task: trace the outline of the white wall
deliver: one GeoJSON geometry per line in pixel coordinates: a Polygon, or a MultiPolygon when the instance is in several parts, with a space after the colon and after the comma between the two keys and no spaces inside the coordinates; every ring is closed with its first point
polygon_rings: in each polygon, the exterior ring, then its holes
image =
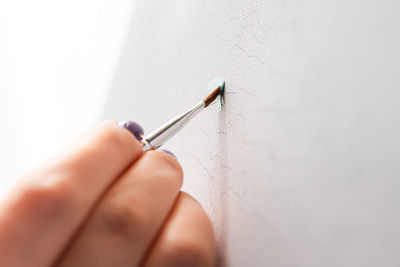
{"type": "Polygon", "coordinates": [[[220,113],[215,106],[201,114],[167,146],[177,155],[185,170],[185,189],[199,199],[212,217],[219,243],[221,265],[236,266],[353,266],[400,266],[400,173],[399,169],[400,151],[399,91],[400,75],[399,1],[329,0],[203,1],[139,1],[129,35],[125,45],[105,114],[107,118],[137,120],[148,131],[199,100],[208,81],[216,75],[226,78],[226,106],[220,113]]]}

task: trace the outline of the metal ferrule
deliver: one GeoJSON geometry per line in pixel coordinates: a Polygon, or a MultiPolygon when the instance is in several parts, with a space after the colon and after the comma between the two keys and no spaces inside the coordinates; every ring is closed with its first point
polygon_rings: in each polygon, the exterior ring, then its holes
{"type": "Polygon", "coordinates": [[[197,104],[197,105],[185,112],[177,116],[164,124],[143,138],[141,142],[143,143],[143,151],[152,150],[157,149],[171,138],[178,132],[196,115],[205,107],[204,100],[197,104]]]}

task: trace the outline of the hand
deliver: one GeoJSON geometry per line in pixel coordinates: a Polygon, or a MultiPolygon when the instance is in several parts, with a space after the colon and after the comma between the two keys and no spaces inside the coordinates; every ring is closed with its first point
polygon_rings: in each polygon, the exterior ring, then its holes
{"type": "Polygon", "coordinates": [[[72,267],[177,266],[213,266],[215,257],[215,240],[209,219],[199,204],[186,193],[180,192],[183,176],[182,170],[177,160],[169,154],[157,151],[142,153],[142,144],[127,129],[120,127],[114,122],[104,122],[90,131],[65,152],[24,176],[0,206],[0,266],[15,267],[45,267],[49,266],[72,267]]]}

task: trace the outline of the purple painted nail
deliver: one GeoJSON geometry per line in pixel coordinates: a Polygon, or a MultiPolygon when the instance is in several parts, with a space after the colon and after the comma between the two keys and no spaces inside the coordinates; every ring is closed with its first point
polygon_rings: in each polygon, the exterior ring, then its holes
{"type": "Polygon", "coordinates": [[[137,140],[141,141],[144,135],[144,131],[142,127],[137,123],[133,121],[121,121],[120,123],[119,121],[119,126],[123,127],[130,131],[137,139],[137,140]]]}
{"type": "Polygon", "coordinates": [[[168,154],[172,156],[176,159],[178,158],[170,151],[166,149],[157,149],[157,151],[160,151],[168,154]]]}

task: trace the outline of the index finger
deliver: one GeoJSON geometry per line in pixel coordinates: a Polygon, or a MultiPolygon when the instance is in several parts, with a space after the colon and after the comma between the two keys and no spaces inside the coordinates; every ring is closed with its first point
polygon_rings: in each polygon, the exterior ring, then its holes
{"type": "Polygon", "coordinates": [[[96,202],[116,178],[142,154],[142,144],[127,130],[118,126],[116,122],[107,121],[97,126],[81,138],[67,151],[26,175],[18,185],[12,191],[0,207],[0,262],[6,266],[49,266],[56,258],[73,234],[83,222],[85,218],[96,202]]]}

